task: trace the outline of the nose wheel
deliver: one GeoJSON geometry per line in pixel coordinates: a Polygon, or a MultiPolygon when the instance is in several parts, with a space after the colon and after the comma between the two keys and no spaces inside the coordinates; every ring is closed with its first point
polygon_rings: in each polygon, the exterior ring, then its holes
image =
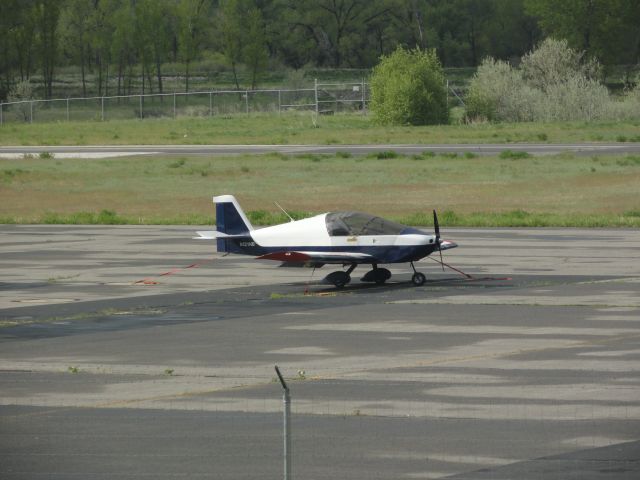
{"type": "Polygon", "coordinates": [[[420,272],[417,272],[413,263],[414,262],[410,262],[410,264],[414,272],[413,276],[412,277],[412,282],[415,286],[419,286],[423,285],[426,281],[426,278],[424,274],[420,272]]]}

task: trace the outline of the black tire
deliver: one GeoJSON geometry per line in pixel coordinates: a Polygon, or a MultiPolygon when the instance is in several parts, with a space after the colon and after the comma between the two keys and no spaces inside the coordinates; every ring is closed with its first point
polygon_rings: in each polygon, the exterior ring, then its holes
{"type": "Polygon", "coordinates": [[[343,271],[337,271],[331,273],[324,278],[323,282],[326,283],[331,284],[338,288],[342,288],[351,281],[351,277],[347,273],[343,271]]]}
{"type": "Polygon", "coordinates": [[[377,285],[381,285],[385,283],[391,276],[391,275],[390,271],[384,268],[380,268],[376,270],[376,275],[375,280],[374,280],[377,285]]]}
{"type": "Polygon", "coordinates": [[[425,275],[420,272],[417,272],[413,274],[412,279],[412,283],[416,286],[420,286],[424,284],[426,280],[426,279],[425,275]]]}

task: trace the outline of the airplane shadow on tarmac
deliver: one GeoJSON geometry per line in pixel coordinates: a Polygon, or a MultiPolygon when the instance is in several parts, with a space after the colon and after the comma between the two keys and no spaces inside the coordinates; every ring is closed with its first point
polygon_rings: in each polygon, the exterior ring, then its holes
{"type": "Polygon", "coordinates": [[[429,279],[421,286],[415,286],[410,280],[402,281],[388,282],[381,285],[373,283],[363,283],[357,282],[351,283],[342,288],[337,288],[330,285],[324,285],[320,283],[312,283],[308,284],[308,288],[313,287],[325,287],[309,293],[324,294],[357,293],[388,292],[407,290],[415,290],[416,292],[427,291],[435,287],[439,289],[450,287],[457,289],[464,288],[508,288],[516,286],[511,277],[482,277],[476,278],[446,277],[448,278],[429,279]]]}

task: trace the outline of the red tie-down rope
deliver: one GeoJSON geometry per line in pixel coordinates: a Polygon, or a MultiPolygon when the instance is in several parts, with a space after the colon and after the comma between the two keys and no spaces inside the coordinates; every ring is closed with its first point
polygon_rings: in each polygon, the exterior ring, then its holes
{"type": "Polygon", "coordinates": [[[467,278],[467,280],[472,281],[492,280],[497,281],[509,281],[513,279],[510,277],[486,277],[478,278],[464,272],[444,262],[432,257],[427,257],[428,259],[445,266],[450,269],[457,272],[463,276],[467,278]]]}
{"type": "Polygon", "coordinates": [[[211,259],[207,260],[201,262],[192,264],[184,267],[177,267],[173,269],[163,273],[159,274],[155,277],[148,277],[137,281],[132,284],[136,285],[140,284],[145,285],[156,285],[160,283],[152,279],[154,278],[171,275],[177,272],[193,268],[198,268],[203,265],[212,262],[216,260],[216,258],[211,259]]]}

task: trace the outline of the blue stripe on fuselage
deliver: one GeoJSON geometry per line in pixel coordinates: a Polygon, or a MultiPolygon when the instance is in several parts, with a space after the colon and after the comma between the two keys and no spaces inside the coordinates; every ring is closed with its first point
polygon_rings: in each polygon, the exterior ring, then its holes
{"type": "Polygon", "coordinates": [[[375,258],[363,261],[354,259],[353,263],[403,263],[412,261],[416,261],[431,254],[437,249],[434,244],[411,246],[335,246],[308,246],[266,247],[260,246],[253,241],[248,240],[225,239],[226,247],[226,251],[243,254],[257,256],[278,252],[289,251],[306,252],[304,251],[323,252],[336,252],[361,253],[369,255],[375,258]]]}

